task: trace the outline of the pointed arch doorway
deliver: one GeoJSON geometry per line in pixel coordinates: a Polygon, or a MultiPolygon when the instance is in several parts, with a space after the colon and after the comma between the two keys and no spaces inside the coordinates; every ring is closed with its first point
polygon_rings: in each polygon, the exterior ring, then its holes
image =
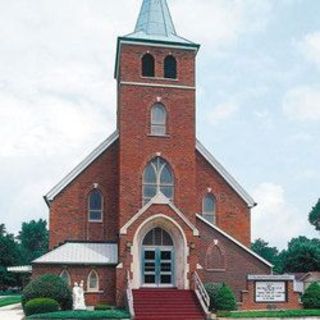
{"type": "Polygon", "coordinates": [[[175,281],[174,277],[175,273],[175,253],[173,241],[169,233],[160,227],[157,227],[150,230],[143,239],[142,246],[142,259],[141,263],[142,269],[142,285],[145,287],[175,287],[175,281]]]}

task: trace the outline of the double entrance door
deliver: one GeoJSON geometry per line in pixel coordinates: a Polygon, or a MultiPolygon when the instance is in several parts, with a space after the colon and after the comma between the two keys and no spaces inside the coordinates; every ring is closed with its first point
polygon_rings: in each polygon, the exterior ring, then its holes
{"type": "Polygon", "coordinates": [[[174,286],[174,248],[170,246],[171,247],[158,246],[156,247],[148,246],[143,247],[142,260],[142,277],[144,286],[153,287],[170,287],[174,286]]]}

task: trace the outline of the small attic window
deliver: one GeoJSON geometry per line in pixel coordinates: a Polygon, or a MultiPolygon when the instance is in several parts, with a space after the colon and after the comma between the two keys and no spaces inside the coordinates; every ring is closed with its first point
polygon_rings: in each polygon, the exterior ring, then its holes
{"type": "Polygon", "coordinates": [[[176,79],[177,77],[177,62],[175,58],[171,55],[170,55],[166,57],[164,61],[164,77],[167,78],[172,79],[176,79]]]}
{"type": "Polygon", "coordinates": [[[147,77],[154,77],[155,75],[155,60],[153,56],[151,54],[147,53],[142,58],[142,76],[147,77]]]}

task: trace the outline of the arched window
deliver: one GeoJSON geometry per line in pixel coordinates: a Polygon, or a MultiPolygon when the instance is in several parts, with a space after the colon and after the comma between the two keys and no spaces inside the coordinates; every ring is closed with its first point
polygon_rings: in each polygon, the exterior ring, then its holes
{"type": "Polygon", "coordinates": [[[148,232],[143,241],[143,245],[146,246],[173,246],[173,242],[171,236],[164,230],[160,228],[155,228],[148,232]]]}
{"type": "Polygon", "coordinates": [[[60,274],[59,276],[70,286],[71,286],[71,278],[69,272],[67,270],[63,270],[60,274]]]}
{"type": "Polygon", "coordinates": [[[164,61],[164,77],[167,78],[172,79],[176,79],[177,77],[177,62],[175,58],[171,55],[170,55],[166,57],[164,61]]]}
{"type": "Polygon", "coordinates": [[[94,222],[100,222],[102,221],[103,209],[103,199],[102,195],[100,191],[96,189],[95,189],[89,193],[88,206],[89,214],[88,212],[89,217],[89,221],[94,222]]]}
{"type": "Polygon", "coordinates": [[[150,54],[146,53],[142,58],[142,76],[149,77],[154,77],[155,75],[155,62],[154,57],[150,54]]]}
{"type": "Polygon", "coordinates": [[[225,259],[224,254],[222,250],[218,245],[214,244],[210,246],[209,247],[206,253],[206,257],[205,264],[206,270],[216,270],[220,271],[225,269],[225,259]]]}
{"type": "Polygon", "coordinates": [[[160,157],[157,157],[150,161],[144,171],[143,180],[143,201],[145,205],[148,202],[160,191],[168,198],[173,201],[174,185],[174,179],[172,171],[168,163],[160,157]]]}
{"type": "Polygon", "coordinates": [[[167,112],[165,108],[162,104],[158,103],[151,108],[151,134],[154,135],[161,136],[166,135],[167,131],[166,127],[167,117],[167,112]]]}
{"type": "Polygon", "coordinates": [[[87,291],[99,291],[99,278],[98,273],[94,270],[93,270],[89,273],[87,281],[87,291]]]}
{"type": "Polygon", "coordinates": [[[202,214],[205,219],[213,224],[215,224],[216,220],[215,213],[216,207],[216,203],[215,198],[212,194],[208,194],[204,197],[203,201],[203,205],[202,214]]]}

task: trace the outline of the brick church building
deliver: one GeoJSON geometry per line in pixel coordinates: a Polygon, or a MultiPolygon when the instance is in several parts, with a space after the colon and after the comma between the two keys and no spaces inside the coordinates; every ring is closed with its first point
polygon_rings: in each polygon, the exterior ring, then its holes
{"type": "MultiPolygon", "coordinates": [[[[87,305],[94,305],[101,302],[122,306],[127,303],[132,308],[141,295],[145,298],[149,295],[177,293],[194,291],[200,305],[206,310],[206,296],[202,289],[202,283],[213,282],[224,282],[232,288],[240,305],[250,300],[249,275],[264,277],[272,274],[272,265],[250,250],[251,234],[251,209],[257,204],[196,137],[196,57],[200,46],[177,35],[166,0],[144,0],[134,32],[118,38],[115,69],[115,78],[117,82],[117,130],[90,154],[44,197],[50,209],[50,252],[33,262],[33,277],[49,272],[60,275],[71,285],[84,279],[87,305]]],[[[158,300],[165,298],[158,295],[158,300]]]]}

